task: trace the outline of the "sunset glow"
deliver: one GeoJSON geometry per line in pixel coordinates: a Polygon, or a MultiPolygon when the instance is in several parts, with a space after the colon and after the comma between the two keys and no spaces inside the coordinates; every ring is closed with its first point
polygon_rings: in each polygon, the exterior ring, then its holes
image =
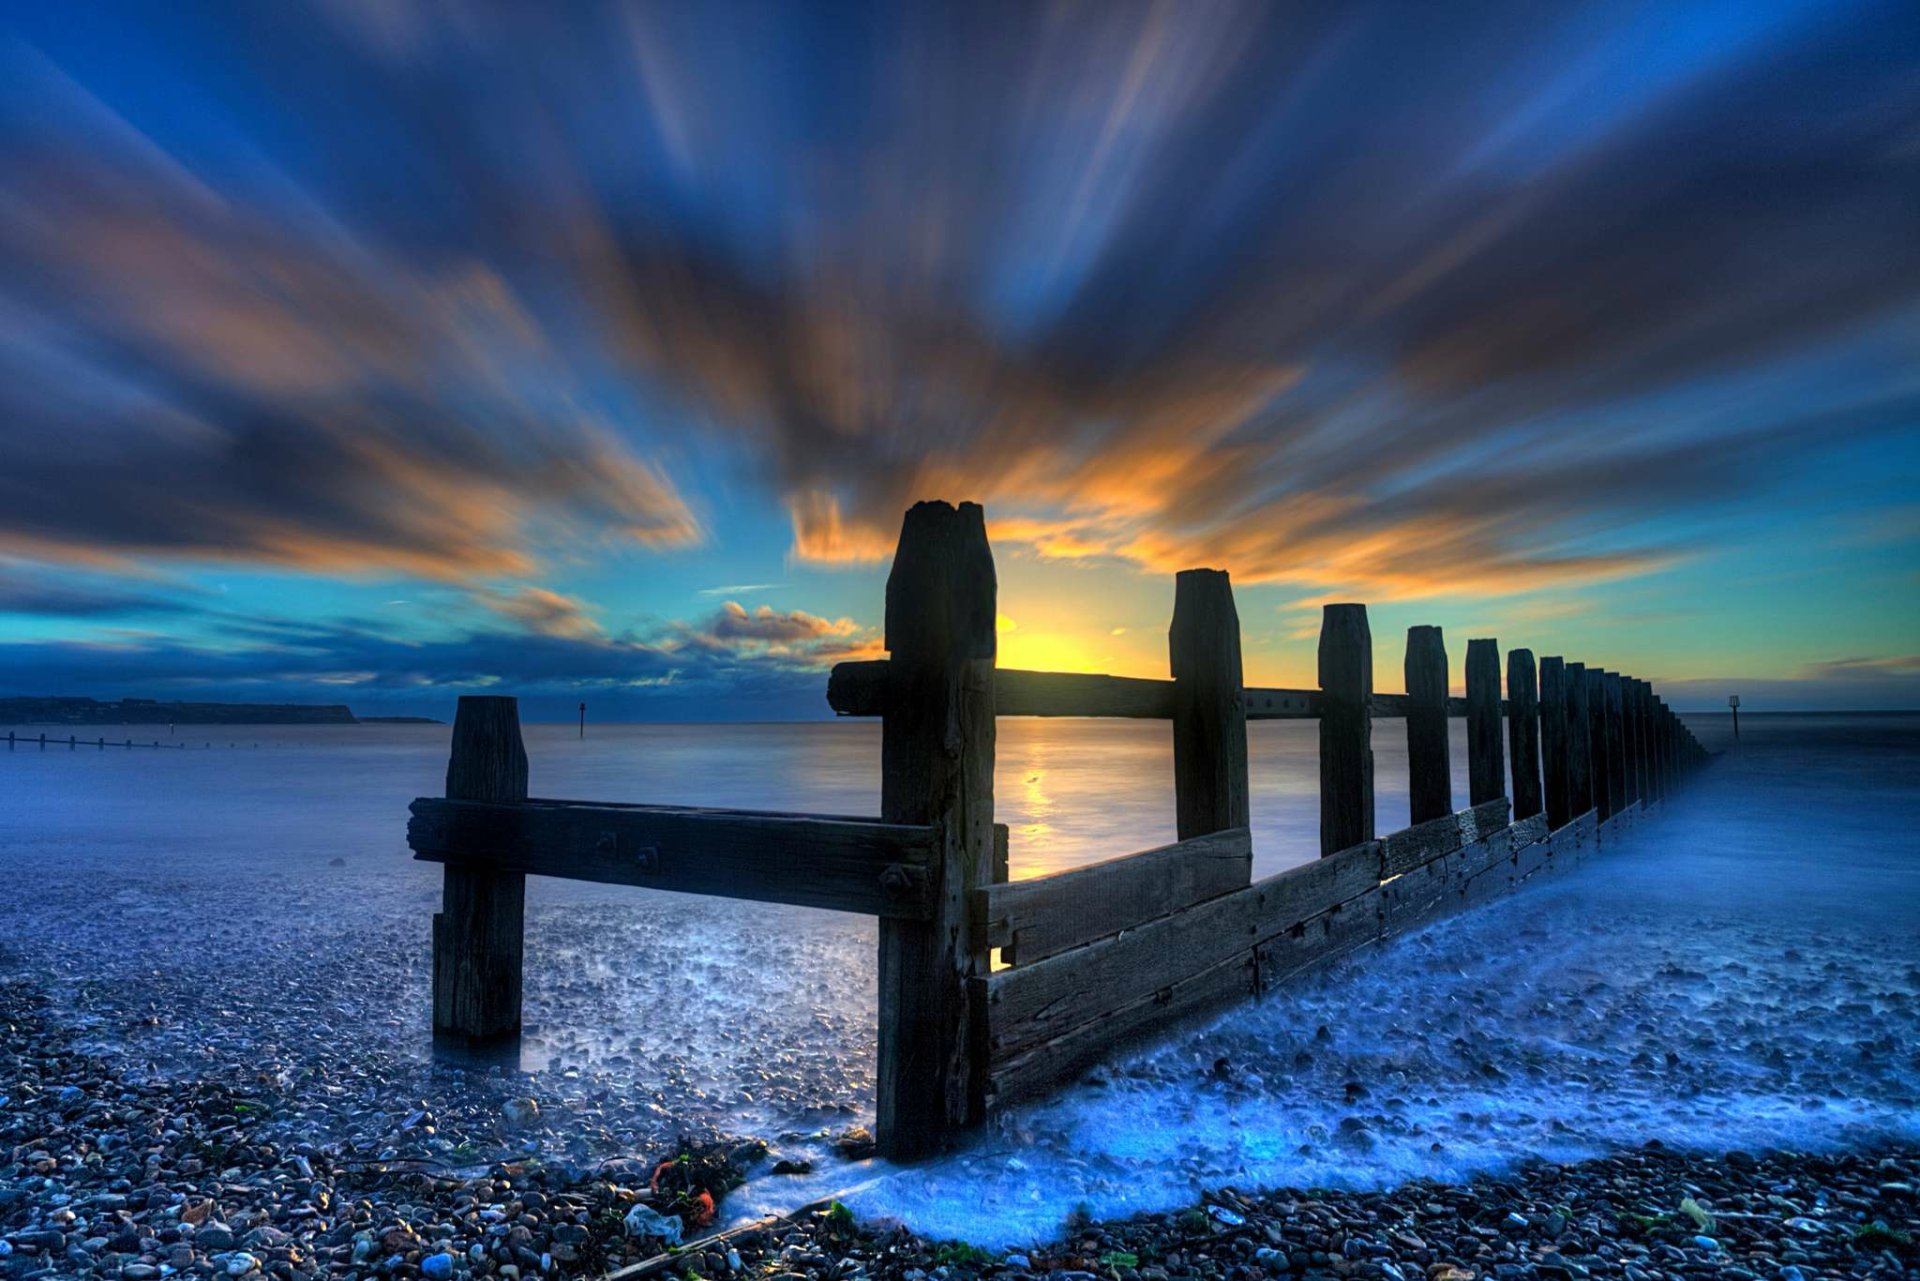
{"type": "Polygon", "coordinates": [[[584,696],[618,717],[821,716],[824,668],[879,644],[881,589],[902,510],[922,497],[984,502],[1000,569],[1007,665],[1162,676],[1173,572],[1208,565],[1234,575],[1250,674],[1269,683],[1311,684],[1318,601],[1369,602],[1386,674],[1410,622],[1572,654],[1604,651],[1705,707],[1736,685],[1762,708],[1920,704],[1920,238],[1920,129],[1909,74],[1917,11],[1899,3],[1588,4],[1286,11],[1265,5],[836,9],[777,5],[495,6],[446,24],[409,5],[16,6],[0,47],[0,644],[14,691],[183,697],[343,695],[365,710],[444,711],[462,688],[516,688],[534,716],[566,717],[584,696]],[[849,626],[771,641],[728,623],[727,604],[849,626]]]}

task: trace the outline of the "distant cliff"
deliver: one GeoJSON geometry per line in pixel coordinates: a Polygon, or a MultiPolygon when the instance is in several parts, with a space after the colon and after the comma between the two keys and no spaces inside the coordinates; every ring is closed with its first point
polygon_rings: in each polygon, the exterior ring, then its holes
{"type": "Polygon", "coordinates": [[[0,724],[115,725],[148,724],[357,724],[357,719],[346,705],[170,702],[129,698],[110,703],[82,697],[49,697],[41,698],[0,698],[0,724]]]}

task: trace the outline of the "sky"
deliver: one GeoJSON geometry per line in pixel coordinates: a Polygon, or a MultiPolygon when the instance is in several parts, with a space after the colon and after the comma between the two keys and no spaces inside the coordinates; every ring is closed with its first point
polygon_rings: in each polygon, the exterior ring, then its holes
{"type": "Polygon", "coordinates": [[[385,1],[56,5],[0,2],[0,693],[332,701],[369,713],[448,715],[459,692],[518,693],[530,718],[750,720],[821,716],[831,663],[881,656],[882,585],[903,509],[923,497],[983,502],[998,566],[1001,666],[1163,676],[1175,570],[1210,565],[1233,575],[1250,684],[1312,686],[1321,604],[1368,603],[1381,690],[1398,690],[1406,627],[1443,625],[1457,687],[1470,635],[1642,676],[1682,708],[1920,708],[1920,5],[1813,0],[1519,3],[450,4],[385,1]]]}

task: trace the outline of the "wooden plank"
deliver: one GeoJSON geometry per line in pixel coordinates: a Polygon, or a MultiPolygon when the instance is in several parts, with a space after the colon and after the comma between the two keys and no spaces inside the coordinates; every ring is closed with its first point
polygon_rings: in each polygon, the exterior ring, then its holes
{"type": "MultiPolygon", "coordinates": [[[[432,920],[434,1033],[483,1040],[517,1036],[522,1018],[525,877],[521,871],[476,865],[463,860],[444,869],[442,910],[432,920]]],[[[458,701],[446,779],[446,805],[467,802],[509,806],[527,797],[528,766],[514,697],[462,696],[458,701]]],[[[452,847],[463,856],[476,852],[471,835],[468,842],[452,847]]]]}
{"type": "Polygon", "coordinates": [[[416,858],[497,873],[528,874],[830,909],[915,920],[928,918],[932,906],[928,864],[935,837],[932,827],[729,810],[539,802],[504,805],[423,798],[414,802],[407,836],[416,858]]]}
{"type": "Polygon", "coordinates": [[[1322,715],[1322,695],[1320,690],[1250,687],[1243,692],[1247,720],[1316,719],[1322,715]]]}
{"type": "Polygon", "coordinates": [[[1539,668],[1539,732],[1542,762],[1542,790],[1545,812],[1550,827],[1564,826],[1572,816],[1569,787],[1569,748],[1566,669],[1563,659],[1556,656],[1541,657],[1539,668]]]}
{"type": "Polygon", "coordinates": [[[1364,604],[1331,604],[1324,606],[1318,653],[1318,678],[1322,687],[1319,735],[1320,796],[1320,849],[1327,856],[1374,839],[1375,825],[1374,764],[1371,748],[1372,684],[1372,641],[1364,604]]]}
{"type": "Polygon", "coordinates": [[[1156,718],[1171,718],[1175,704],[1173,681],[1090,674],[1003,670],[996,672],[996,714],[1000,716],[1156,718]]]}
{"type": "Polygon", "coordinates": [[[983,1114],[986,1058],[983,1015],[972,1006],[970,979],[989,972],[989,956],[972,924],[973,890],[991,882],[994,856],[993,789],[995,734],[996,580],[981,507],[974,503],[922,502],[907,511],[886,589],[885,642],[890,653],[882,737],[882,816],[895,823],[933,826],[931,917],[924,922],[882,917],[879,931],[876,1135],[882,1153],[900,1161],[936,1154],[983,1114]]]}
{"type": "Polygon", "coordinates": [[[837,714],[845,716],[879,716],[884,714],[886,702],[888,660],[879,660],[836,663],[829,673],[827,699],[829,705],[837,714]]]}
{"type": "Polygon", "coordinates": [[[1381,938],[1381,913],[1382,887],[1376,886],[1363,894],[1317,914],[1259,943],[1255,950],[1258,982],[1263,993],[1276,991],[1283,985],[1381,938]]]}
{"type": "Polygon", "coordinates": [[[1550,830],[1544,814],[1536,814],[1512,823],[1508,829],[1510,840],[1515,849],[1546,840],[1550,830]]]}
{"type": "Polygon", "coordinates": [[[1470,805],[1478,805],[1507,795],[1504,743],[1501,720],[1501,668],[1497,640],[1490,638],[1469,639],[1465,667],[1470,805]]]}
{"type": "Polygon", "coordinates": [[[1002,960],[1011,965],[1029,964],[1250,884],[1251,838],[1245,827],[1207,835],[1040,878],[996,885],[976,891],[975,921],[986,930],[985,946],[1002,949],[1002,960]]]}
{"type": "MultiPolygon", "coordinates": [[[[1174,681],[1120,676],[996,669],[995,716],[1154,718],[1170,719],[1174,706],[1174,681]]],[[[828,703],[838,714],[849,716],[882,716],[886,707],[887,659],[837,664],[829,676],[828,703]]]]}
{"type": "Polygon", "coordinates": [[[1407,828],[1382,838],[1382,879],[1401,875],[1426,862],[1444,855],[1506,826],[1508,817],[1508,802],[1504,796],[1491,801],[1407,828]]]}
{"type": "Polygon", "coordinates": [[[1172,741],[1175,783],[1176,833],[1181,840],[1250,825],[1249,785],[1239,622],[1227,572],[1194,568],[1177,574],[1175,607],[1169,634],[1170,666],[1175,686],[1172,741]]]}
{"type": "Polygon", "coordinates": [[[1510,744],[1513,811],[1516,819],[1525,819],[1543,813],[1539,709],[1534,658],[1530,649],[1516,648],[1509,652],[1507,670],[1508,701],[1507,722],[1510,744]]]}
{"type": "Polygon", "coordinates": [[[1417,824],[1452,813],[1449,733],[1447,725],[1447,660],[1442,629],[1436,626],[1415,626],[1408,629],[1404,671],[1408,699],[1407,730],[1409,769],[1410,823],[1417,824]]]}
{"type": "MultiPolygon", "coordinates": [[[[987,1072],[986,1099],[995,1109],[1067,1083],[1131,1045],[1163,1036],[1182,1023],[1253,995],[1258,990],[1254,950],[1245,948],[1215,965],[1139,997],[1115,1009],[1097,1021],[1083,1023],[1015,1053],[995,1057],[987,1072]]],[[[984,1000],[986,983],[977,981],[984,1000]]]]}
{"type": "MultiPolygon", "coordinates": [[[[1174,685],[1171,680],[1000,668],[996,670],[996,716],[1009,716],[1171,719],[1174,705],[1174,685]]],[[[839,663],[830,671],[827,703],[839,715],[853,717],[883,716],[886,703],[886,659],[839,663]]],[[[1247,687],[1242,694],[1247,720],[1316,719],[1322,715],[1322,690],[1278,687],[1247,687]]],[[[1373,718],[1404,718],[1409,705],[1404,694],[1375,693],[1368,708],[1373,718]]],[[[1468,712],[1465,698],[1448,698],[1446,706],[1449,717],[1464,717],[1468,712]]]]}
{"type": "Polygon", "coordinates": [[[1379,846],[1369,843],[1262,880],[1253,885],[1051,958],[990,975],[985,986],[991,1051],[995,1059],[1054,1038],[1080,1024],[1098,1019],[1223,961],[1333,905],[1370,890],[1379,881],[1379,846]]]}

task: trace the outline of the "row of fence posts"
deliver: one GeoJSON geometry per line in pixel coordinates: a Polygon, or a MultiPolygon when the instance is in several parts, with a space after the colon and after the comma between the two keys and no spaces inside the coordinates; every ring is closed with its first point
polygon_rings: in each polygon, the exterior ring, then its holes
{"type": "MultiPolygon", "coordinates": [[[[895,1155],[922,1155],[984,1116],[984,1013],[969,1006],[967,979],[990,973],[990,959],[971,916],[971,892],[992,878],[996,578],[979,505],[921,503],[908,512],[886,590],[887,693],[883,710],[883,819],[935,825],[942,835],[931,872],[943,889],[934,921],[881,921],[877,1123],[895,1155]]],[[[1536,666],[1531,651],[1517,648],[1508,655],[1508,724],[1514,764],[1514,821],[1543,812],[1555,828],[1592,808],[1603,822],[1635,801],[1665,795],[1682,769],[1705,760],[1704,749],[1644,681],[1551,657],[1536,666]]],[[[1249,824],[1245,696],[1238,620],[1227,572],[1200,568],[1178,573],[1169,642],[1177,835],[1182,840],[1249,824]]],[[[1326,605],[1319,649],[1322,855],[1375,840],[1373,760],[1373,647],[1365,604],[1326,605]]],[[[1447,720],[1450,713],[1447,656],[1439,627],[1411,628],[1405,662],[1412,823],[1438,818],[1452,811],[1447,720]]],[[[1466,668],[1471,800],[1476,805],[1504,795],[1501,669],[1494,639],[1471,641],[1466,668]]]]}
{"type": "MultiPolygon", "coordinates": [[[[885,1154],[902,1159],[927,1155],[984,1116],[987,1018],[971,987],[992,967],[975,892],[996,880],[993,780],[996,740],[996,577],[979,505],[922,502],[908,511],[885,590],[880,821],[932,829],[930,854],[914,872],[933,886],[929,914],[879,917],[876,1130],[885,1154]]],[[[1593,809],[1603,822],[1637,800],[1658,800],[1706,753],[1644,681],[1516,648],[1506,658],[1505,743],[1500,659],[1496,641],[1475,639],[1468,646],[1466,671],[1470,790],[1476,806],[1505,795],[1511,750],[1513,820],[1544,813],[1554,829],[1593,809]]],[[[1239,625],[1227,573],[1203,569],[1179,573],[1170,634],[1171,704],[1073,714],[1146,715],[1171,719],[1177,832],[1182,841],[1250,824],[1246,718],[1239,625]]],[[[513,868],[447,861],[441,910],[433,921],[435,1032],[485,1039],[518,1033],[521,1014],[525,872],[513,868]]],[[[1292,701],[1318,700],[1321,854],[1335,854],[1375,840],[1373,644],[1364,604],[1326,605],[1318,651],[1319,691],[1262,691],[1292,701]]],[[[1404,704],[1410,756],[1411,821],[1416,824],[1451,813],[1447,655],[1439,628],[1415,627],[1409,633],[1405,664],[1404,704]]],[[[514,806],[528,800],[528,766],[514,698],[466,696],[453,729],[445,795],[450,800],[514,806]]]]}
{"type": "MultiPolygon", "coordinates": [[[[71,751],[83,747],[93,747],[100,751],[110,748],[128,749],[189,750],[190,744],[183,742],[162,742],[155,740],[139,744],[130,738],[120,742],[110,742],[103,737],[89,741],[70,734],[64,743],[71,751]]],[[[10,752],[22,744],[45,750],[50,744],[55,747],[63,745],[57,735],[50,739],[43,731],[36,738],[32,735],[21,735],[9,730],[6,741],[10,752]]],[[[215,745],[210,741],[203,741],[203,749],[211,750],[215,745]]],[[[241,747],[238,742],[228,742],[229,749],[241,747]]],[[[252,748],[259,748],[258,742],[250,744],[252,748]]]]}
{"type": "MultiPolygon", "coordinates": [[[[1635,802],[1656,802],[1670,791],[1682,769],[1705,761],[1707,753],[1646,681],[1550,656],[1536,660],[1530,649],[1516,648],[1506,655],[1504,709],[1498,641],[1470,639],[1465,664],[1470,804],[1477,805],[1508,795],[1510,753],[1512,818],[1516,822],[1544,812],[1553,830],[1592,808],[1603,822],[1635,802]]],[[[1326,605],[1319,654],[1322,854],[1331,854],[1375,838],[1371,755],[1372,642],[1364,604],[1326,605]]],[[[1408,631],[1405,666],[1411,824],[1442,817],[1453,810],[1449,735],[1448,659],[1440,627],[1416,626],[1408,631]]]]}

